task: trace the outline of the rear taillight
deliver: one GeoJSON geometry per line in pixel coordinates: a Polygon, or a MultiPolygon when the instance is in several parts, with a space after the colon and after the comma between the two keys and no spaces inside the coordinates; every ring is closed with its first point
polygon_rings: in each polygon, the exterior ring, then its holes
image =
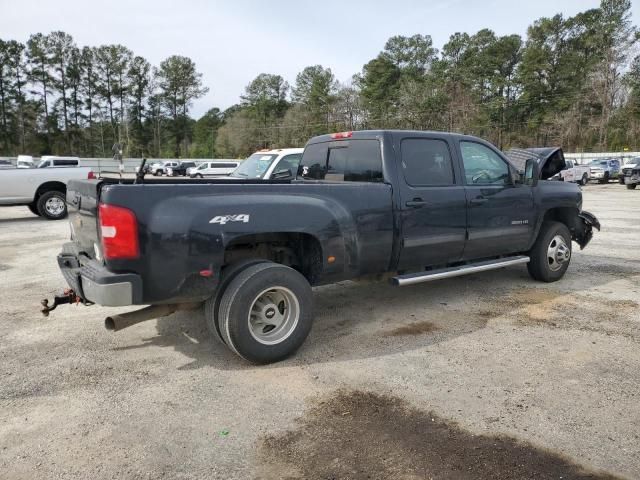
{"type": "Polygon", "coordinates": [[[96,177],[94,173],[92,172],[94,171],[89,171],[88,174],[87,179],[95,179],[96,177]]]}
{"type": "Polygon", "coordinates": [[[101,203],[99,206],[99,221],[103,255],[106,260],[117,259],[130,259],[139,257],[139,249],[137,220],[133,211],[123,207],[101,203]]]}

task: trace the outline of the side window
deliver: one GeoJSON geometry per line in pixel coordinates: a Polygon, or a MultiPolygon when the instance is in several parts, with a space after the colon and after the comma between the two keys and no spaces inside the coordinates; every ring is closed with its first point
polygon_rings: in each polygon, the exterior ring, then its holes
{"type": "Polygon", "coordinates": [[[293,154],[282,157],[272,173],[276,173],[289,170],[292,175],[296,173],[299,165],[302,154],[293,154]]]}
{"type": "Polygon", "coordinates": [[[347,162],[348,147],[329,148],[328,166],[327,173],[325,177],[326,180],[335,181],[344,181],[347,162]]]}
{"type": "Polygon", "coordinates": [[[509,169],[507,163],[492,150],[481,144],[473,142],[461,141],[460,144],[465,174],[466,182],[469,185],[506,185],[511,183],[510,178],[509,169]]]}
{"type": "Polygon", "coordinates": [[[432,139],[416,139],[406,139],[402,141],[401,146],[402,170],[407,184],[414,186],[446,186],[455,184],[452,163],[448,146],[446,142],[442,140],[432,139]]]}

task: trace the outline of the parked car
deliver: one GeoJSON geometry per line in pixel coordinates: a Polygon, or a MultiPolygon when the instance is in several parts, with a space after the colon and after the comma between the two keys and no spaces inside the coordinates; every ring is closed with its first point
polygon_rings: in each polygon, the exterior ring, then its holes
{"type": "Polygon", "coordinates": [[[46,156],[42,156],[37,168],[48,168],[71,167],[77,167],[79,164],[79,158],[77,157],[46,156]]]}
{"type": "Polygon", "coordinates": [[[152,186],[114,179],[72,181],[69,186],[70,212],[73,240],[65,245],[57,261],[71,289],[53,304],[75,302],[111,306],[152,305],[144,309],[108,317],[104,324],[112,331],[183,309],[197,308],[204,302],[207,325],[231,350],[253,363],[270,363],[293,353],[307,338],[313,319],[311,286],[393,271],[392,284],[401,286],[522,264],[537,281],[552,282],[564,277],[572,255],[572,240],[584,249],[599,224],[595,216],[581,210],[582,193],[575,184],[545,181],[566,166],[558,149],[539,150],[522,165],[515,165],[490,143],[475,137],[451,133],[382,130],[338,133],[311,138],[304,150],[297,178],[284,180],[247,178],[184,184],[147,180],[152,186]]]}
{"type": "MultiPolygon", "coordinates": [[[[91,179],[95,178],[93,173],[89,167],[65,168],[20,169],[14,168],[0,172],[0,206],[7,206],[26,205],[33,214],[52,220],[63,219],[67,214],[67,207],[65,199],[68,182],[73,179],[91,179]]],[[[78,197],[74,196],[70,201],[77,202],[78,197]]]]}
{"type": "Polygon", "coordinates": [[[19,168],[34,168],[35,164],[32,156],[28,155],[18,155],[16,162],[16,167],[19,168]]]}
{"type": "Polygon", "coordinates": [[[11,169],[16,168],[10,160],[0,159],[0,169],[11,169]]]}
{"type": "Polygon", "coordinates": [[[221,176],[228,175],[234,171],[238,166],[241,163],[237,161],[212,161],[208,162],[204,162],[188,170],[188,175],[192,178],[201,178],[215,176],[221,176]]]}
{"type": "Polygon", "coordinates": [[[602,184],[607,183],[612,179],[617,179],[620,174],[620,159],[597,159],[591,161],[589,165],[592,178],[602,184]]]}
{"type": "Polygon", "coordinates": [[[640,182],[640,157],[636,157],[627,163],[622,167],[622,171],[621,175],[623,179],[627,189],[635,189],[640,182]]]}
{"type": "Polygon", "coordinates": [[[148,172],[155,176],[162,176],[163,174],[167,174],[167,168],[173,168],[178,166],[178,161],[163,161],[161,162],[155,162],[150,165],[148,172]]]}
{"type": "Polygon", "coordinates": [[[574,182],[580,185],[586,185],[591,178],[591,169],[589,165],[583,165],[579,164],[574,160],[566,160],[567,167],[558,174],[560,180],[567,182],[574,182]]]}
{"type": "Polygon", "coordinates": [[[295,178],[304,148],[286,148],[284,149],[262,150],[253,154],[242,162],[230,175],[230,178],[251,179],[295,178]]]}
{"type": "Polygon", "coordinates": [[[187,176],[187,170],[196,166],[196,163],[192,161],[182,161],[184,162],[179,162],[177,166],[173,167],[167,167],[166,171],[169,176],[187,176]]]}

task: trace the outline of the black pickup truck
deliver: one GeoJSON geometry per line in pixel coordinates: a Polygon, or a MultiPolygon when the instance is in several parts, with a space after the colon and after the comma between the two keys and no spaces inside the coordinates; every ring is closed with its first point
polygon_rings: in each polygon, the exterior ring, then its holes
{"type": "MultiPolygon", "coordinates": [[[[70,181],[67,196],[72,236],[57,259],[70,289],[54,303],[78,302],[108,306],[151,305],[145,309],[106,318],[106,328],[114,330],[204,303],[208,326],[230,349],[251,362],[268,363],[284,358],[300,347],[310,330],[313,316],[311,286],[393,271],[392,283],[401,286],[525,263],[533,279],[549,282],[561,279],[570,264],[572,240],[584,248],[599,224],[593,215],[583,211],[581,189],[575,184],[547,180],[565,167],[561,149],[522,151],[515,163],[489,143],[478,138],[450,133],[409,131],[358,131],[319,136],[308,141],[295,180],[176,180],[170,182],[105,179],[70,181]]],[[[43,301],[45,313],[53,309],[43,301]]]]}

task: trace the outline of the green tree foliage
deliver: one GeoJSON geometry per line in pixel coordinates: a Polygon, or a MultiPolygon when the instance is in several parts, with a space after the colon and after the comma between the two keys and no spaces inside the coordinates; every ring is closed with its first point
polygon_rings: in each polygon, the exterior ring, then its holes
{"type": "Polygon", "coordinates": [[[31,35],[25,45],[9,39],[0,40],[0,148],[5,155],[50,153],[109,156],[113,142],[123,143],[126,156],[242,157],[262,148],[301,146],[312,136],[326,132],[367,128],[405,128],[455,131],[483,136],[505,149],[511,146],[561,145],[567,150],[593,150],[640,149],[640,58],[637,54],[639,32],[631,20],[631,0],[601,0],[601,5],[569,17],[558,14],[533,20],[524,39],[517,35],[498,35],[490,29],[453,33],[438,52],[429,35],[391,36],[377,55],[366,63],[346,84],[339,84],[330,68],[320,65],[307,66],[295,77],[292,88],[281,75],[262,73],[246,85],[238,103],[223,111],[213,108],[196,121],[189,114],[193,101],[208,92],[191,58],[171,56],[155,68],[122,45],[80,46],[65,32],[31,35]]]}

